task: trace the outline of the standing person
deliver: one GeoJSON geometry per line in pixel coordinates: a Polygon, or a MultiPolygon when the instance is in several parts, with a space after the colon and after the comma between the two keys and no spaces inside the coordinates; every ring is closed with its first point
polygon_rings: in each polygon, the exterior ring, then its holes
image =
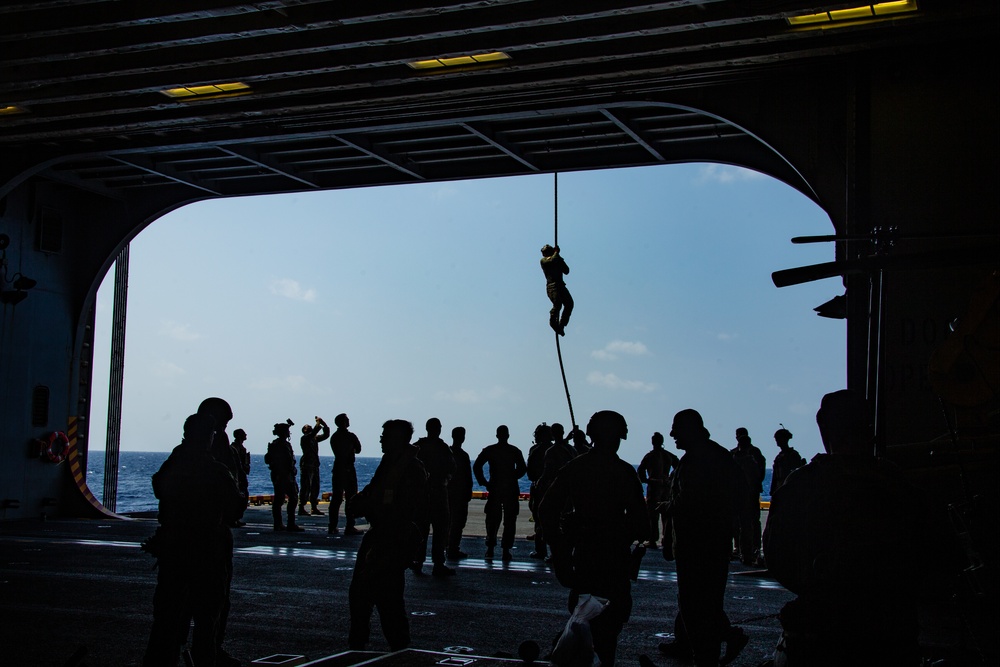
{"type": "Polygon", "coordinates": [[[611,411],[599,411],[593,415],[587,427],[587,433],[592,439],[593,449],[567,463],[561,470],[541,501],[539,512],[544,529],[553,549],[553,565],[560,583],[570,588],[569,609],[573,612],[581,595],[589,594],[608,600],[607,606],[591,623],[594,650],[603,667],[613,667],[618,637],[631,612],[632,602],[630,581],[635,566],[630,548],[634,541],[644,542],[648,534],[648,521],[640,482],[634,468],[617,456],[620,444],[627,436],[627,423],[621,414],[611,411]]]}
{"type": "Polygon", "coordinates": [[[323,515],[322,511],[317,508],[320,494],[320,480],[319,471],[320,467],[319,450],[319,443],[330,437],[330,429],[323,419],[316,416],[315,427],[307,424],[302,427],[302,435],[300,439],[300,447],[302,451],[302,456],[299,462],[300,472],[299,515],[307,515],[305,508],[307,503],[311,504],[311,515],[323,515]]]}
{"type": "Polygon", "coordinates": [[[559,423],[551,424],[552,444],[545,452],[543,463],[543,471],[535,486],[539,504],[544,500],[545,494],[561,469],[578,455],[576,450],[565,438],[565,431],[563,425],[559,423]]]}
{"type": "Polygon", "coordinates": [[[485,560],[492,561],[497,540],[497,536],[502,520],[503,530],[501,540],[502,560],[508,562],[512,560],[511,550],[516,534],[516,518],[519,512],[519,498],[520,490],[518,480],[526,474],[526,465],[521,451],[515,446],[509,443],[509,431],[507,426],[501,424],[496,431],[497,442],[484,448],[478,456],[473,466],[473,472],[479,484],[487,489],[488,495],[484,511],[486,515],[486,549],[485,560]],[[489,465],[489,478],[485,477],[484,470],[485,465],[489,465]]]}
{"type": "MultiPolygon", "coordinates": [[[[346,414],[342,413],[335,417],[336,430],[330,438],[330,445],[335,458],[332,471],[332,490],[329,511],[329,534],[339,534],[338,523],[341,504],[355,495],[358,491],[357,475],[355,466],[356,456],[362,449],[360,441],[356,435],[349,430],[350,420],[346,414]]],[[[358,535],[362,532],[355,527],[356,515],[345,507],[345,524],[344,535],[358,535]]]]}
{"type": "Polygon", "coordinates": [[[738,482],[738,515],[735,534],[740,560],[746,566],[762,566],[764,561],[760,558],[761,540],[761,519],[760,496],[763,490],[763,482],[766,472],[766,460],[760,449],[753,445],[747,429],[742,427],[736,429],[737,448],[730,450],[735,462],[742,473],[742,477],[738,482]]]}
{"type": "Polygon", "coordinates": [[[426,435],[414,443],[418,450],[418,456],[427,473],[427,511],[425,520],[421,527],[422,543],[418,548],[411,567],[415,574],[422,574],[422,567],[426,559],[427,544],[430,532],[434,531],[431,546],[433,568],[431,573],[435,576],[449,576],[455,574],[455,570],[445,566],[447,545],[449,540],[450,518],[448,499],[448,487],[449,481],[456,471],[456,464],[449,447],[440,437],[442,426],[439,419],[431,418],[426,423],[426,435]]]}
{"type": "Polygon", "coordinates": [[[251,467],[251,455],[245,445],[248,436],[244,429],[236,429],[233,433],[233,441],[232,445],[236,453],[238,462],[243,471],[243,475],[239,481],[241,482],[241,489],[248,497],[248,478],[251,467]]]}
{"type": "Polygon", "coordinates": [[[142,548],[157,558],[157,582],[153,598],[153,623],[142,667],[175,667],[193,619],[194,625],[191,646],[193,660],[198,666],[225,667],[241,664],[220,648],[219,623],[228,592],[232,538],[229,526],[241,513],[243,498],[235,482],[224,465],[215,460],[210,451],[214,437],[215,421],[208,415],[198,414],[188,417],[184,424],[183,439],[151,479],[154,493],[159,502],[158,529],[142,548]]]}
{"type": "Polygon", "coordinates": [[[586,453],[592,449],[592,445],[587,440],[586,434],[582,430],[575,426],[570,433],[570,439],[577,454],[578,455],[586,453]]]}
{"type": "Polygon", "coordinates": [[[565,328],[569,321],[574,307],[574,301],[564,282],[563,276],[569,273],[569,268],[560,254],[559,247],[546,244],[541,250],[542,257],[540,263],[546,279],[546,293],[552,304],[549,321],[551,328],[560,336],[565,335],[565,328]]]}
{"type": "Polygon", "coordinates": [[[668,498],[670,473],[679,463],[678,457],[664,448],[664,436],[660,433],[655,431],[651,438],[652,450],[645,455],[638,466],[637,471],[641,482],[647,485],[646,502],[650,525],[650,542],[646,545],[655,548],[660,535],[660,528],[662,523],[665,549],[669,548],[670,536],[668,529],[668,516],[665,505],[668,498]]]}
{"type": "Polygon", "coordinates": [[[463,532],[467,522],[469,503],[472,497],[473,487],[473,479],[470,456],[462,447],[466,437],[466,428],[459,426],[452,429],[453,444],[450,448],[456,464],[456,472],[449,483],[449,507],[451,518],[447,556],[448,560],[459,560],[469,556],[460,549],[463,532]]]}
{"type": "Polygon", "coordinates": [[[372,610],[377,607],[384,635],[392,651],[404,650],[410,643],[409,626],[404,604],[405,570],[410,563],[415,546],[420,540],[419,526],[426,510],[426,474],[410,441],[413,433],[412,423],[402,420],[391,420],[384,423],[380,440],[383,456],[368,485],[359,493],[348,499],[347,510],[353,516],[366,516],[371,527],[365,534],[358,549],[355,567],[349,590],[350,622],[348,645],[351,650],[364,650],[369,640],[372,610]]]}
{"type": "Polygon", "coordinates": [[[788,444],[794,435],[782,426],[774,435],[775,441],[780,450],[773,463],[771,484],[768,493],[773,497],[777,490],[781,488],[790,473],[806,464],[806,460],[793,448],[788,444]]]}
{"type": "MultiPolygon", "coordinates": [[[[249,484],[248,479],[251,462],[251,456],[244,444],[247,438],[246,432],[242,429],[236,429],[233,433],[233,441],[231,446],[239,467],[238,472],[237,483],[240,490],[249,505],[249,484]]],[[[234,522],[233,527],[241,527],[246,525],[246,522],[242,520],[242,512],[241,517],[234,522]]]]}
{"type": "Polygon", "coordinates": [[[668,504],[672,519],[673,554],[676,560],[679,611],[675,624],[676,642],[660,645],[661,652],[672,657],[692,658],[699,667],[730,664],[750,640],[741,629],[730,625],[723,608],[734,519],[737,511],[738,484],[741,473],[731,453],[711,439],[700,414],[691,408],[675,414],[670,434],[679,449],[685,451],[671,480],[668,504]],[[721,643],[727,641],[726,654],[720,663],[721,643]]]}
{"type": "Polygon", "coordinates": [[[532,445],[529,450],[527,461],[527,475],[530,481],[529,494],[529,507],[535,530],[534,537],[534,550],[528,555],[532,558],[543,559],[547,558],[547,548],[541,524],[537,512],[542,495],[537,485],[544,471],[544,462],[545,454],[553,443],[552,428],[544,422],[535,428],[532,445]]]}
{"type": "Polygon", "coordinates": [[[274,490],[272,503],[273,529],[279,531],[302,532],[303,528],[295,524],[295,511],[298,499],[298,489],[296,481],[296,462],[290,439],[290,427],[295,424],[289,419],[284,423],[276,423],[271,433],[277,437],[268,444],[265,460],[270,469],[270,474],[274,490]],[[281,508],[287,496],[288,503],[287,514],[288,518],[287,527],[282,523],[281,508]]]}
{"type": "MultiPolygon", "coordinates": [[[[216,426],[210,452],[216,460],[224,465],[237,484],[237,488],[241,488],[242,504],[239,514],[230,525],[245,525],[242,518],[248,506],[248,483],[244,478],[242,466],[239,462],[237,451],[231,447],[226,429],[233,416],[232,408],[227,401],[219,397],[210,397],[203,400],[198,407],[197,414],[210,417],[216,426]]],[[[217,643],[217,661],[218,665],[239,664],[227,655],[222,647],[225,636],[230,608],[230,591],[233,572],[233,544],[231,532],[227,531],[224,535],[228,536],[226,565],[227,572],[224,601],[219,615],[216,635],[217,643]]]]}
{"type": "Polygon", "coordinates": [[[826,667],[836,665],[918,666],[919,662],[917,600],[927,547],[921,517],[927,515],[923,497],[894,464],[876,458],[869,408],[864,398],[856,392],[845,390],[824,395],[816,418],[825,451],[792,475],[773,497],[764,538],[769,570],[783,586],[798,596],[783,607],[779,616],[784,633],[775,653],[775,667],[826,667]]]}

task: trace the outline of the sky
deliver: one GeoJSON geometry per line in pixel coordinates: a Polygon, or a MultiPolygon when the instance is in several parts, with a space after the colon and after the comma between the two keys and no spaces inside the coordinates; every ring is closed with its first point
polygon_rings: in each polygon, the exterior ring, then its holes
{"type": "MultiPolygon", "coordinates": [[[[384,420],[408,419],[421,437],[427,418],[439,417],[447,442],[453,426],[467,428],[466,448],[473,456],[494,441],[497,425],[508,425],[512,442],[527,453],[537,423],[571,424],[539,261],[541,245],[554,242],[554,178],[552,174],[213,200],[185,206],[151,223],[131,244],[121,450],[167,452],[180,442],[183,422],[206,396],[223,396],[235,410],[228,432],[243,427],[252,453],[264,453],[274,424],[290,418],[296,426],[346,413],[363,446],[361,456],[380,456],[378,437],[384,420]]],[[[735,446],[734,430],[743,425],[770,462],[778,452],[772,437],[781,423],[795,434],[791,444],[808,458],[822,450],[814,418],[822,395],[846,386],[846,323],[819,317],[811,309],[844,291],[840,278],[777,289],[769,276],[776,270],[833,260],[833,244],[791,245],[792,236],[833,233],[829,218],[812,200],[777,180],[745,169],[713,164],[688,164],[559,174],[558,179],[558,242],[571,272],[565,279],[576,306],[561,347],[575,419],[582,428],[596,410],[613,409],[625,415],[630,431],[618,455],[638,464],[657,430],[667,437],[674,413],[692,407],[702,414],[713,439],[728,448],[735,446]]],[[[98,293],[91,448],[104,449],[114,269],[98,293]]]]}

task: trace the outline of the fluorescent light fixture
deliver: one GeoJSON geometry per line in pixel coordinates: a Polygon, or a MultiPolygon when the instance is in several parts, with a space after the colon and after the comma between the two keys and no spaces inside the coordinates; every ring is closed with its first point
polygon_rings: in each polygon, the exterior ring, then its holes
{"type": "Polygon", "coordinates": [[[789,24],[795,26],[823,24],[846,21],[853,21],[879,18],[896,14],[918,11],[917,0],[894,0],[895,1],[860,6],[851,8],[787,18],[789,24]]]}
{"type": "Polygon", "coordinates": [[[471,66],[494,63],[510,60],[510,56],[505,53],[498,51],[472,55],[464,55],[448,57],[444,57],[408,62],[407,65],[411,68],[417,70],[428,70],[466,66],[471,66]]]}
{"type": "Polygon", "coordinates": [[[162,90],[161,94],[174,99],[186,100],[201,99],[212,99],[247,94],[252,92],[249,85],[238,82],[225,83],[180,87],[162,90]]]}
{"type": "Polygon", "coordinates": [[[25,108],[14,105],[2,105],[0,108],[0,116],[16,115],[18,114],[27,113],[27,110],[25,108]]]}

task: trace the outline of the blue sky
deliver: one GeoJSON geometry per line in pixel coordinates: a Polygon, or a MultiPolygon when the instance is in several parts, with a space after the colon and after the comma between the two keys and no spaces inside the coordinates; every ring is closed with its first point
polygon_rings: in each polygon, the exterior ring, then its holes
{"type": "MultiPolygon", "coordinates": [[[[290,418],[299,426],[321,414],[331,424],[336,413],[347,412],[368,456],[377,456],[380,425],[391,417],[411,420],[420,436],[427,417],[441,418],[447,435],[457,424],[468,428],[467,449],[474,454],[493,441],[497,425],[509,425],[512,442],[527,452],[535,424],[569,421],[539,261],[541,245],[553,242],[553,176],[544,175],[208,201],[184,207],[157,220],[132,241],[121,449],[168,452],[179,440],[183,421],[205,396],[222,395],[235,409],[230,429],[245,428],[251,452],[263,453],[274,423],[290,418]]],[[[781,422],[795,434],[792,444],[808,458],[822,449],[813,418],[822,395],[845,385],[845,322],[819,318],[811,309],[844,291],[839,278],[780,289],[771,284],[771,271],[834,259],[832,244],[792,246],[791,236],[831,233],[830,220],[820,208],[787,185],[748,170],[721,165],[689,164],[559,175],[559,243],[571,271],[566,282],[577,304],[561,346],[576,418],[582,426],[597,409],[618,409],[630,425],[620,456],[637,464],[656,430],[668,435],[672,416],[684,407],[700,410],[715,440],[731,448],[735,428],[745,425],[770,461],[777,452],[772,435],[781,422]]],[[[113,270],[99,293],[91,447],[104,447],[113,270]]]]}

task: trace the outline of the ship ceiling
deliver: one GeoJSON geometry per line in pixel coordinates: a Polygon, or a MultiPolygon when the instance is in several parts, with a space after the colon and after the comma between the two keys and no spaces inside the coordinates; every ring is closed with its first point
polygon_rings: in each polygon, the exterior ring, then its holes
{"type": "Polygon", "coordinates": [[[0,5],[0,147],[7,156],[3,174],[32,173],[102,195],[124,198],[170,189],[178,199],[324,189],[706,160],[741,162],[804,188],[795,171],[745,130],[702,111],[669,104],[670,92],[751,81],[778,67],[808,69],[817,62],[903,45],[932,44],[987,30],[998,14],[993,1],[923,2],[917,12],[851,23],[836,29],[794,28],[787,18],[849,5],[788,0],[713,0],[554,2],[519,0],[442,1],[419,3],[346,3],[327,0],[231,1],[51,0],[0,5]],[[416,61],[450,58],[452,67],[418,68],[416,61]],[[476,63],[467,56],[496,54],[476,63]]]}

